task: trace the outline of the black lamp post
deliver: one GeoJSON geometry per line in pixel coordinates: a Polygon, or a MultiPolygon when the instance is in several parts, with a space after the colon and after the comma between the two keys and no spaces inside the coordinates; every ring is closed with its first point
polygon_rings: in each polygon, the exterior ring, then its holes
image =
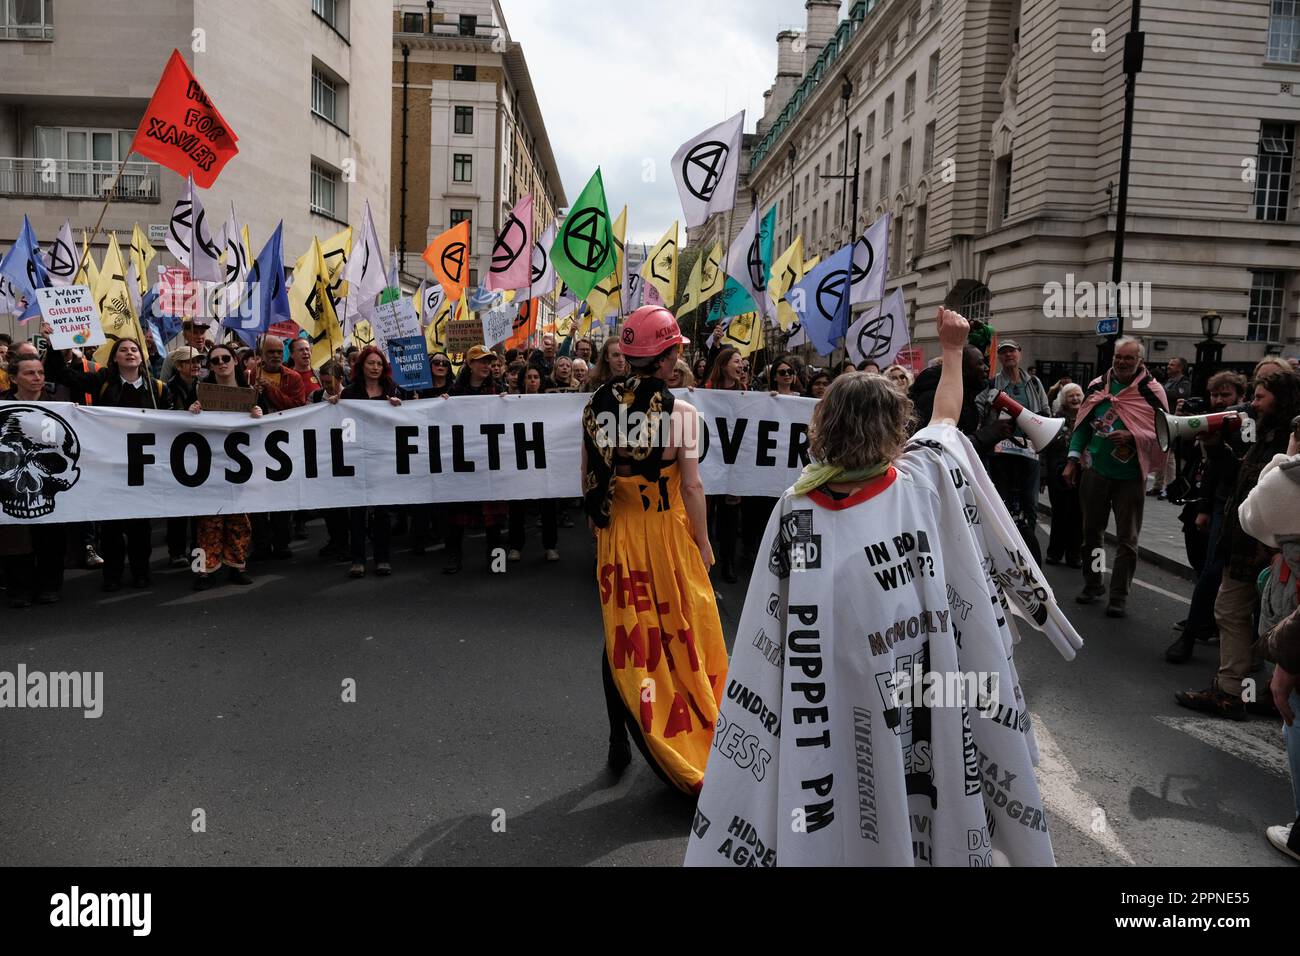
{"type": "Polygon", "coordinates": [[[853,173],[848,173],[849,143],[849,107],[854,87],[846,74],[841,85],[841,95],[843,102],[845,118],[845,134],[842,173],[838,174],[823,173],[821,178],[825,180],[841,180],[844,186],[841,196],[841,223],[842,229],[846,224],[845,220],[847,204],[850,200],[851,193],[853,228],[846,230],[846,241],[854,241],[853,230],[856,226],[858,201],[858,176],[859,170],[861,133],[855,137],[855,161],[853,173]]]}
{"type": "Polygon", "coordinates": [[[791,142],[787,154],[790,167],[790,180],[789,227],[786,240],[786,245],[793,241],[794,235],[793,229],[795,221],[795,203],[794,194],[796,177],[795,172],[795,164],[797,156],[796,146],[791,142]]]}
{"type": "Polygon", "coordinates": [[[1195,370],[1193,376],[1193,394],[1199,396],[1204,394],[1208,380],[1216,370],[1222,359],[1223,343],[1216,340],[1216,336],[1220,330],[1222,319],[1216,310],[1209,310],[1201,318],[1201,326],[1205,339],[1195,345],[1195,370]]]}

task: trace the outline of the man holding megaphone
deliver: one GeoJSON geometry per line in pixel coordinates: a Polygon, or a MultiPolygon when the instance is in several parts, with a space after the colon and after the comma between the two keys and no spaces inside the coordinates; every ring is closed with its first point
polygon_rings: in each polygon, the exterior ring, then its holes
{"type": "Polygon", "coordinates": [[[1107,593],[1102,580],[1104,534],[1112,508],[1115,512],[1117,545],[1106,615],[1123,618],[1130,586],[1137,565],[1137,543],[1142,521],[1146,476],[1165,467],[1166,451],[1161,448],[1156,435],[1156,416],[1169,410],[1164,390],[1145,368],[1143,345],[1137,340],[1123,336],[1116,341],[1112,369],[1088,384],[1071,441],[1063,479],[1071,487],[1078,483],[1083,521],[1083,564],[1084,588],[1075,601],[1089,605],[1107,593]]]}

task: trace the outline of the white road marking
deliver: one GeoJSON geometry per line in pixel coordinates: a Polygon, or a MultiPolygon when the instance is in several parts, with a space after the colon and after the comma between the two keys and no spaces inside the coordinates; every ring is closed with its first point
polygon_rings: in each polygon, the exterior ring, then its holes
{"type": "Polygon", "coordinates": [[[172,607],[204,602],[211,600],[228,597],[241,593],[246,593],[255,590],[268,583],[283,580],[283,576],[273,575],[263,575],[255,578],[253,585],[239,585],[229,584],[222,586],[216,586],[206,591],[194,593],[159,605],[161,607],[172,607]]]}
{"type": "Polygon", "coordinates": [[[1098,802],[1081,788],[1079,774],[1057,744],[1039,714],[1030,714],[1039,751],[1039,762],[1035,772],[1044,804],[1044,808],[1099,844],[1108,852],[1130,865],[1137,864],[1115,832],[1113,822],[1107,817],[1099,833],[1094,827],[1098,802]]]}
{"type": "MultiPolygon", "coordinates": [[[[1139,579],[1134,578],[1133,583],[1185,604],[1190,605],[1191,599],[1187,597],[1167,590],[1139,579]]],[[[1050,527],[1040,522],[1037,526],[1044,531],[1050,533],[1050,527]]]]}
{"type": "Polygon", "coordinates": [[[1211,717],[1176,717],[1157,715],[1156,721],[1188,735],[1208,745],[1284,778],[1288,776],[1287,760],[1279,725],[1272,722],[1261,721],[1237,722],[1211,717]]]}

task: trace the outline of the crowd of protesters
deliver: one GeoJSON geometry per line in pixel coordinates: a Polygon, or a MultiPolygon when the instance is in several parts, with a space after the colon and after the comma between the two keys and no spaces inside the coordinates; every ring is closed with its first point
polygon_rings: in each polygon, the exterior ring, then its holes
{"type": "MultiPolygon", "coordinates": [[[[1289,719],[1300,702],[1296,689],[1300,650],[1300,509],[1300,374],[1287,359],[1265,358],[1249,378],[1228,370],[1209,376],[1203,395],[1194,395],[1186,361],[1170,360],[1163,385],[1147,370],[1142,342],[1121,337],[1111,367],[1086,384],[1063,378],[1047,388],[1023,361],[1020,344],[1008,339],[997,344],[994,376],[984,350],[969,344],[963,354],[963,403],[957,426],[969,437],[1037,562],[1074,568],[1082,576],[1078,604],[1104,602],[1107,617],[1125,617],[1138,559],[1138,543],[1148,497],[1179,507],[1188,562],[1196,577],[1189,610],[1165,656],[1173,664],[1190,661],[1197,643],[1218,649],[1218,663],[1206,687],[1176,694],[1178,704],[1217,717],[1243,721],[1251,711],[1289,719]],[[1166,455],[1155,438],[1158,416],[1236,411],[1241,426],[1177,438],[1166,455]],[[1056,438],[1039,448],[993,400],[1001,392],[1035,415],[1064,421],[1056,438]],[[1040,501],[1044,494],[1051,506],[1045,550],[1038,541],[1040,501]],[[1108,564],[1105,537],[1113,514],[1114,560],[1108,564]]],[[[386,355],[376,347],[352,348],[313,370],[309,342],[264,337],[257,350],[213,342],[202,323],[185,322],[182,345],[164,357],[129,340],[117,343],[103,367],[78,352],[40,354],[31,343],[0,343],[0,398],[204,412],[196,390],[199,380],[254,389],[248,414],[257,416],[322,401],[411,401],[487,395],[588,392],[630,373],[616,337],[559,344],[549,333],[531,350],[471,348],[458,374],[444,351],[430,355],[432,386],[411,393],[396,386],[386,355]]],[[[441,547],[446,575],[462,571],[466,531],[482,530],[490,567],[505,538],[507,562],[521,562],[535,515],[545,562],[559,562],[558,528],[573,526],[574,500],[437,504],[168,519],[165,539],[171,566],[193,568],[195,590],[207,589],[223,568],[231,584],[250,585],[249,563],[292,559],[291,539],[306,539],[305,522],[320,517],[328,535],[319,557],[349,563],[349,576],[390,575],[393,538],[408,533],[414,555],[441,547]]],[[[104,590],[119,590],[128,568],[135,588],[151,587],[151,522],[136,518],[79,525],[0,526],[0,556],[11,607],[57,602],[67,556],[102,572],[104,590]]],[[[767,391],[771,396],[820,399],[836,376],[856,371],[882,375],[914,402],[914,429],[929,419],[940,374],[937,360],[922,370],[870,362],[816,368],[795,354],[779,354],[759,367],[733,347],[677,362],[669,387],[767,391]]],[[[712,573],[728,584],[748,575],[775,499],[713,495],[708,498],[708,529],[716,560],[712,573]]],[[[1300,830],[1275,826],[1268,837],[1281,851],[1300,859],[1300,830]]],[[[1286,728],[1293,780],[1300,779],[1300,735],[1286,728]]]]}

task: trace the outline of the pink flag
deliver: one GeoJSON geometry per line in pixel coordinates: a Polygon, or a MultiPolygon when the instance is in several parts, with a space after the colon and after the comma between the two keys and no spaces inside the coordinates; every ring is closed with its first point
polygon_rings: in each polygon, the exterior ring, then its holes
{"type": "Polygon", "coordinates": [[[529,195],[521,199],[510,214],[494,244],[490,269],[485,283],[487,288],[494,291],[515,290],[527,290],[530,284],[532,269],[533,225],[532,220],[533,198],[529,195]]]}

